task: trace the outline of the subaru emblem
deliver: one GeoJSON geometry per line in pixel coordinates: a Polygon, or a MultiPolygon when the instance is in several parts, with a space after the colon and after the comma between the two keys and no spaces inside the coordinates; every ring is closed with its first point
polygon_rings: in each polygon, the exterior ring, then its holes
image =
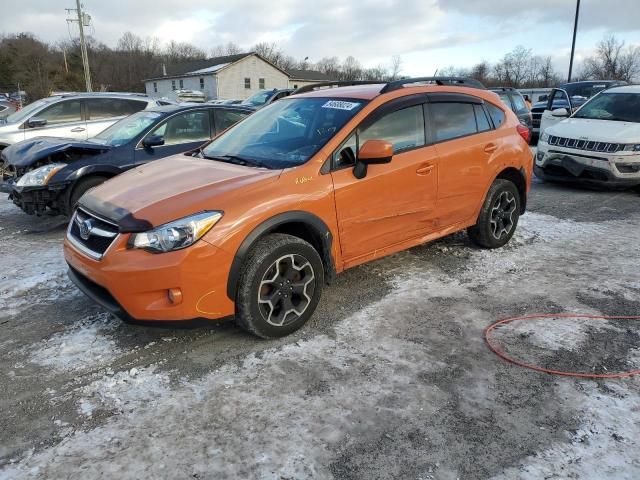
{"type": "Polygon", "coordinates": [[[93,226],[91,221],[92,220],[88,219],[83,221],[79,224],[79,230],[80,236],[84,241],[88,240],[91,235],[92,230],[93,226]]]}

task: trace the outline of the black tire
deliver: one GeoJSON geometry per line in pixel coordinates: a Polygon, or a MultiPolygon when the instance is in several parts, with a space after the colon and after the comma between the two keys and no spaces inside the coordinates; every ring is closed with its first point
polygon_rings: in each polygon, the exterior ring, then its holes
{"type": "Polygon", "coordinates": [[[468,235],[473,242],[481,247],[491,249],[502,247],[510,240],[516,229],[521,210],[521,201],[520,194],[517,188],[511,181],[497,178],[490,188],[475,225],[468,229],[468,235]]]}
{"type": "Polygon", "coordinates": [[[67,206],[67,215],[70,215],[75,207],[78,201],[82,196],[86,192],[90,189],[95,187],[105,182],[109,178],[102,176],[92,176],[85,178],[81,179],[75,183],[71,192],[67,206]]]}
{"type": "Polygon", "coordinates": [[[303,326],[313,314],[320,299],[324,280],[324,271],[322,261],[317,251],[307,242],[297,237],[285,234],[276,233],[266,235],[257,241],[250,251],[243,265],[236,294],[236,321],[241,328],[262,338],[276,338],[286,336],[303,326]]]}

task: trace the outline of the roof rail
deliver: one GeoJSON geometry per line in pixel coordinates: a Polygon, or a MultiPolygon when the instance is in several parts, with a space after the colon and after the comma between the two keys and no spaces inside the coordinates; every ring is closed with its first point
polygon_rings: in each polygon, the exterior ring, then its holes
{"type": "Polygon", "coordinates": [[[433,83],[438,85],[459,86],[482,89],[487,89],[480,81],[471,78],[455,77],[448,77],[442,76],[440,77],[422,77],[410,78],[389,82],[384,86],[380,92],[381,94],[391,92],[402,88],[406,85],[414,83],[433,83]]]}
{"type": "Polygon", "coordinates": [[[336,81],[316,83],[300,87],[291,94],[296,94],[308,92],[325,87],[329,88],[360,85],[381,84],[387,83],[384,81],[369,80],[371,81],[336,81]]]}
{"type": "Polygon", "coordinates": [[[50,96],[70,97],[77,96],[105,96],[110,95],[123,96],[148,97],[147,93],[135,92],[57,92],[50,96]]]}

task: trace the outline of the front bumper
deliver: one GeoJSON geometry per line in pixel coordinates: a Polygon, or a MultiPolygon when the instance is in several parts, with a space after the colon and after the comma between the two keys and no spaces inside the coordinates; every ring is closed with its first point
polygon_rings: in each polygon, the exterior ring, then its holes
{"type": "Polygon", "coordinates": [[[140,250],[127,248],[128,234],[120,234],[109,248],[101,260],[94,260],[83,254],[65,238],[64,255],[70,268],[69,277],[88,297],[112,313],[125,320],[171,321],[188,320],[197,318],[218,319],[234,315],[236,305],[226,296],[227,280],[233,256],[201,240],[185,249],[167,253],[155,254],[140,250]],[[170,300],[169,290],[180,291],[180,296],[170,300]]]}
{"type": "Polygon", "coordinates": [[[64,201],[63,189],[55,189],[48,186],[26,187],[19,187],[12,183],[5,183],[2,191],[6,191],[4,188],[8,189],[9,197],[15,204],[28,214],[42,215],[48,208],[55,212],[59,212],[64,211],[63,199],[64,201]]]}
{"type": "Polygon", "coordinates": [[[625,188],[640,185],[640,155],[631,155],[609,154],[602,152],[586,152],[582,150],[576,151],[566,148],[551,146],[539,141],[534,167],[534,173],[540,178],[546,180],[579,183],[589,185],[625,188]]]}

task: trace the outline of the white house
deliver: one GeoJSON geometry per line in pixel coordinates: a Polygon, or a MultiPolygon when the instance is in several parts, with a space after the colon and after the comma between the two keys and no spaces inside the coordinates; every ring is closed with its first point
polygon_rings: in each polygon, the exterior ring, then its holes
{"type": "Polygon", "coordinates": [[[213,58],[201,61],[162,66],[162,75],[144,80],[147,94],[154,98],[169,97],[172,91],[186,89],[203,91],[209,100],[218,99],[245,99],[263,89],[288,88],[290,75],[254,52],[213,58]]]}

